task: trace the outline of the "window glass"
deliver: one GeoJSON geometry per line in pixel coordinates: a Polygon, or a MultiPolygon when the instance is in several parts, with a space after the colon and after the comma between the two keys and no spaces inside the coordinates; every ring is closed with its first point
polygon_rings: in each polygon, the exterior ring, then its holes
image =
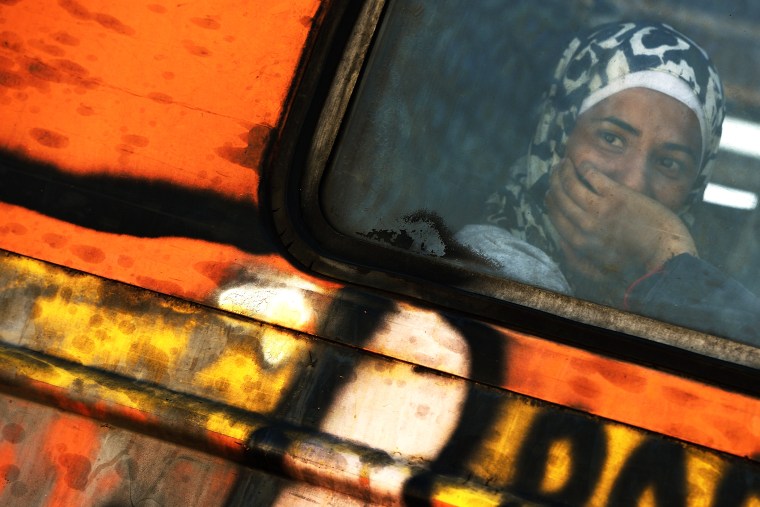
{"type": "Polygon", "coordinates": [[[755,234],[760,183],[760,96],[754,86],[760,70],[751,65],[758,50],[760,6],[722,6],[706,1],[562,1],[442,0],[408,1],[390,1],[322,184],[320,199],[325,216],[334,228],[354,238],[468,267],[474,273],[484,273],[751,344],[760,344],[760,245],[755,234]]]}

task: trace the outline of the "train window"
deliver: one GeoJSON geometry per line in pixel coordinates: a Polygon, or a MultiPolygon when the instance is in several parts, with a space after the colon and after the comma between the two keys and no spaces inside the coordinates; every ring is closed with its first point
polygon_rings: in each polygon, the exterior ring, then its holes
{"type": "Polygon", "coordinates": [[[758,366],[754,347],[760,344],[760,256],[758,201],[760,190],[760,95],[753,85],[760,68],[746,64],[760,51],[760,7],[685,0],[647,1],[604,0],[568,2],[429,0],[388,1],[346,112],[320,176],[317,199],[325,221],[348,240],[382,251],[403,251],[409,260],[400,270],[419,265],[419,259],[457,271],[459,287],[591,323],[657,339],[674,329],[662,324],[639,324],[631,315],[700,332],[675,341],[688,348],[705,336],[731,338],[732,347],[716,344],[715,349],[741,348],[742,361],[758,366]]]}

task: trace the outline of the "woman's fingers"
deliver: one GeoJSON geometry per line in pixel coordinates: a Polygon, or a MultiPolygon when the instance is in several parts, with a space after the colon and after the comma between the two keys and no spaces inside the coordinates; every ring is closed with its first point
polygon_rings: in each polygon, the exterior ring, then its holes
{"type": "Polygon", "coordinates": [[[546,207],[549,218],[559,234],[561,245],[566,261],[579,273],[592,280],[625,276],[655,267],[674,255],[696,252],[693,241],[683,223],[674,213],[652,198],[618,183],[588,163],[583,163],[578,166],[566,158],[556,167],[551,176],[549,190],[546,197],[546,207]]]}
{"type": "Polygon", "coordinates": [[[584,275],[597,277],[619,269],[628,253],[622,244],[620,236],[624,233],[625,223],[631,220],[631,216],[623,217],[620,212],[624,210],[625,192],[620,193],[615,187],[619,185],[598,171],[589,164],[577,168],[571,161],[565,160],[554,172],[550,181],[550,188],[546,200],[547,211],[552,222],[564,243],[566,258],[584,275]]]}
{"type": "Polygon", "coordinates": [[[580,231],[573,222],[561,208],[561,206],[555,204],[555,200],[547,196],[547,210],[551,221],[561,238],[565,241],[572,245],[573,248],[579,248],[582,240],[580,231]]]}
{"type": "Polygon", "coordinates": [[[587,218],[587,213],[580,209],[559,189],[553,189],[547,194],[546,201],[547,214],[561,238],[572,248],[579,251],[587,251],[595,249],[601,246],[596,230],[591,226],[592,222],[587,218]],[[591,228],[591,232],[583,228],[591,228]]]}
{"type": "Polygon", "coordinates": [[[552,175],[550,182],[550,188],[547,194],[546,199],[547,208],[555,215],[562,215],[575,224],[579,224],[583,221],[585,213],[581,207],[569,196],[562,180],[561,170],[557,170],[552,175]]]}
{"type": "Polygon", "coordinates": [[[572,162],[566,159],[561,164],[552,174],[550,182],[550,189],[546,198],[546,204],[553,222],[557,221],[561,215],[571,222],[575,229],[585,234],[589,234],[599,230],[599,218],[605,215],[599,196],[597,196],[579,179],[572,162]]]}
{"type": "Polygon", "coordinates": [[[588,189],[596,195],[603,197],[607,197],[611,193],[612,193],[619,184],[600,171],[592,164],[588,162],[582,162],[575,168],[579,179],[583,181],[588,189]]]}
{"type": "Polygon", "coordinates": [[[558,174],[562,187],[568,196],[578,207],[587,212],[592,213],[599,213],[603,204],[600,193],[594,187],[592,183],[587,176],[597,172],[590,164],[584,163],[579,166],[575,166],[573,162],[566,158],[560,168],[558,174]]]}

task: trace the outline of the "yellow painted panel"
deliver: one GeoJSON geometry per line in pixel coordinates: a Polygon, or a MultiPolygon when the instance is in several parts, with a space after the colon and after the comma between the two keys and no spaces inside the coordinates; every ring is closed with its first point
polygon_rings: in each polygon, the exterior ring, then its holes
{"type": "Polygon", "coordinates": [[[552,443],[549,449],[546,466],[546,471],[539,490],[548,494],[560,492],[570,479],[573,466],[572,446],[570,441],[566,440],[559,440],[552,443]]]}
{"type": "Polygon", "coordinates": [[[310,344],[292,332],[248,321],[236,320],[218,312],[207,312],[192,304],[153,296],[92,276],[83,276],[48,267],[38,261],[9,255],[5,266],[13,276],[2,277],[7,282],[0,289],[28,309],[25,313],[9,308],[3,318],[7,321],[18,321],[19,334],[12,343],[87,366],[91,366],[134,378],[163,384],[172,389],[202,395],[243,409],[264,413],[274,408],[307,361],[310,344]]]}
{"type": "Polygon", "coordinates": [[[599,480],[596,485],[590,504],[593,505],[605,505],[606,501],[609,497],[616,479],[627,458],[629,458],[634,449],[639,446],[645,437],[639,432],[633,431],[629,428],[618,425],[606,425],[604,428],[607,440],[611,445],[608,446],[608,453],[606,461],[599,480]]]}
{"type": "Polygon", "coordinates": [[[512,482],[514,478],[516,458],[521,445],[531,427],[533,420],[540,410],[535,406],[512,399],[506,401],[500,405],[496,421],[488,435],[484,435],[482,442],[475,453],[469,465],[474,474],[489,481],[495,487],[504,486],[512,482]]]}
{"type": "Polygon", "coordinates": [[[440,507],[449,506],[492,507],[500,506],[503,499],[501,495],[480,490],[471,489],[464,486],[447,486],[439,486],[433,494],[431,501],[431,505],[440,507]]]}
{"type": "Polygon", "coordinates": [[[225,348],[215,361],[194,375],[194,381],[197,386],[220,394],[223,399],[236,406],[260,413],[268,413],[276,407],[291,380],[295,377],[306,362],[305,358],[308,352],[303,341],[298,341],[289,333],[275,329],[265,329],[259,339],[259,354],[250,348],[225,348]]]}

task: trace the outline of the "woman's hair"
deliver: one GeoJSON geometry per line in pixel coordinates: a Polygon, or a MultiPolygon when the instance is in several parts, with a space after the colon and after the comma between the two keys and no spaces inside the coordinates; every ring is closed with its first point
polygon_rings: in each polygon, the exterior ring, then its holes
{"type": "Polygon", "coordinates": [[[544,199],[551,170],[564,156],[566,142],[580,114],[602,100],[622,90],[637,87],[649,88],[671,96],[691,109],[699,121],[702,137],[702,154],[697,177],[680,215],[688,224],[691,220],[689,210],[692,204],[700,199],[709,178],[719,145],[724,114],[724,100],[722,86],[717,72],[705,51],[688,38],[666,24],[649,22],[629,22],[603,25],[573,39],[563,54],[553,76],[550,87],[543,100],[539,122],[527,155],[511,169],[507,184],[487,200],[487,221],[508,229],[512,234],[533,244],[555,257],[558,251],[554,229],[544,210],[544,199]]]}

